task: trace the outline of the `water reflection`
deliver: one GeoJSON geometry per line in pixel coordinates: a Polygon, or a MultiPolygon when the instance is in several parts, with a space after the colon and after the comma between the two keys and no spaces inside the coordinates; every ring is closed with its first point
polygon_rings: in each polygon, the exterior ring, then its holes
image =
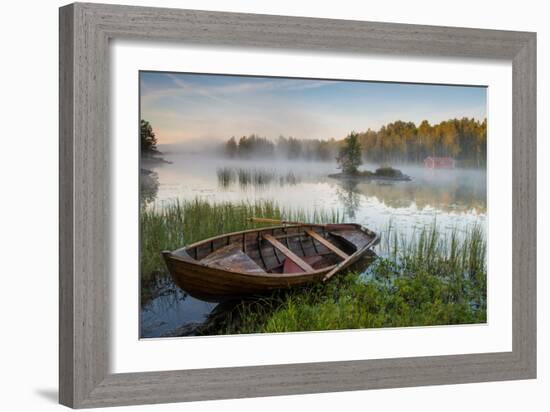
{"type": "Polygon", "coordinates": [[[482,214],[486,213],[486,184],[484,175],[478,177],[480,181],[465,180],[464,173],[442,179],[427,173],[417,175],[412,182],[378,182],[374,181],[362,182],[355,180],[344,180],[334,179],[339,188],[339,197],[346,208],[353,212],[357,210],[358,197],[373,198],[391,208],[405,208],[414,205],[421,209],[428,207],[436,208],[442,211],[474,211],[482,214]]]}
{"type": "MultiPolygon", "coordinates": [[[[329,174],[337,172],[336,165],[330,162],[286,162],[264,161],[260,162],[205,158],[197,155],[166,155],[172,164],[162,163],[150,168],[158,180],[158,186],[152,185],[152,190],[145,196],[148,200],[153,197],[160,203],[180,199],[192,199],[200,197],[216,202],[266,199],[275,200],[288,207],[311,209],[321,207],[339,209],[345,212],[348,218],[362,220],[366,215],[360,211],[368,203],[371,208],[375,202],[379,209],[384,208],[385,215],[393,213],[397,209],[414,207],[420,210],[427,208],[435,209],[439,213],[462,213],[482,215],[486,213],[486,172],[482,170],[455,169],[451,170],[440,170],[408,165],[394,165],[413,178],[411,182],[347,181],[329,178],[329,174]]],[[[362,168],[374,170],[378,165],[366,164],[362,168]]]]}
{"type": "Polygon", "coordinates": [[[345,214],[349,219],[355,219],[357,210],[358,211],[361,204],[361,194],[358,189],[358,182],[355,180],[339,180],[339,186],[336,190],[336,194],[339,200],[343,206],[345,214]]]}
{"type": "Polygon", "coordinates": [[[292,185],[296,185],[301,180],[291,171],[281,174],[275,170],[256,168],[245,168],[223,167],[216,170],[219,188],[227,190],[233,189],[236,184],[241,189],[246,189],[249,187],[259,190],[266,189],[275,184],[279,184],[279,186],[292,185]]]}
{"type": "Polygon", "coordinates": [[[140,205],[146,205],[154,202],[157,196],[159,187],[159,180],[157,172],[142,168],[140,170],[140,205]]]}
{"type": "MultiPolygon", "coordinates": [[[[226,301],[221,303],[210,303],[201,301],[190,296],[180,290],[170,279],[163,281],[157,296],[141,308],[140,333],[141,338],[176,337],[206,335],[214,333],[225,319],[238,316],[236,309],[243,300],[226,301]]],[[[366,256],[351,266],[350,270],[359,272],[366,276],[369,268],[376,258],[375,252],[368,252],[366,256]]],[[[249,297],[244,300],[248,302],[264,300],[270,296],[249,297]]]]}
{"type": "Polygon", "coordinates": [[[195,329],[204,323],[210,313],[216,306],[216,304],[201,301],[190,296],[177,287],[170,279],[166,279],[162,283],[156,293],[156,297],[148,302],[141,308],[140,319],[140,336],[143,338],[150,338],[168,336],[187,336],[192,335],[195,329]]]}

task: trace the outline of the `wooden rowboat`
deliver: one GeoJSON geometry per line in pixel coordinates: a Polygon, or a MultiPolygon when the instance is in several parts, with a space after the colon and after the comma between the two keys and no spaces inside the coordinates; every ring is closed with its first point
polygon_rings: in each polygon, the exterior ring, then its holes
{"type": "MultiPolygon", "coordinates": [[[[273,290],[299,286],[318,281],[324,281],[354,263],[379,241],[379,235],[357,224],[334,224],[320,225],[296,223],[231,233],[207,239],[173,251],[166,251],[162,253],[169,271],[177,285],[192,296],[203,300],[216,302],[249,295],[262,294],[273,290]]],[[[268,219],[254,219],[258,221],[272,221],[268,219]]]]}

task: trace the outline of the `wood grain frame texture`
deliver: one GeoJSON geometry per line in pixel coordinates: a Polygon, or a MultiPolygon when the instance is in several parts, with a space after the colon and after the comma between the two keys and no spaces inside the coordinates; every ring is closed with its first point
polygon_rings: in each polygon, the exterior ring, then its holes
{"type": "Polygon", "coordinates": [[[77,3],[60,8],[60,271],[59,399],[62,404],[77,408],[298,394],[535,378],[536,374],[536,33],[278,16],[77,3]],[[298,51],[326,51],[340,53],[370,53],[465,58],[491,58],[511,61],[513,66],[513,345],[512,352],[244,367],[119,374],[109,374],[108,316],[109,208],[109,43],[110,39],[133,39],[182,42],[186,44],[240,46],[269,49],[290,49],[298,51]]]}

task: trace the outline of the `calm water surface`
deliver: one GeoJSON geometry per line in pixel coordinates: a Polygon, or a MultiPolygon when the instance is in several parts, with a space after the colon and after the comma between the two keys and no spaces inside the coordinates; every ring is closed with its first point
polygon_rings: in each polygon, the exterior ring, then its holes
{"type": "MultiPolygon", "coordinates": [[[[460,231],[477,224],[484,227],[486,222],[486,170],[455,169],[451,170],[431,170],[420,166],[394,165],[412,178],[410,182],[344,181],[327,176],[338,171],[335,163],[296,161],[292,162],[260,161],[247,161],[205,157],[200,155],[165,153],[163,158],[171,163],[142,164],[151,171],[159,187],[149,195],[153,207],[160,207],[177,199],[194,199],[198,197],[214,202],[239,201],[275,200],[283,207],[293,209],[338,211],[346,221],[359,223],[383,234],[390,225],[403,235],[409,235],[436,222],[439,229],[445,234],[455,230],[460,231]]],[[[141,317],[141,337],[156,337],[172,334],[192,334],[193,325],[203,322],[216,305],[200,301],[186,295],[168,281],[160,287],[160,295],[142,308],[141,317]]],[[[378,164],[364,164],[361,169],[374,170],[378,164]]]]}

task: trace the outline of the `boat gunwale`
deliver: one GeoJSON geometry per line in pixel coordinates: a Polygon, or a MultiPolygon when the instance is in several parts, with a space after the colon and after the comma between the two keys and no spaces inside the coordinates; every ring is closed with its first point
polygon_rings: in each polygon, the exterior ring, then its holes
{"type": "Polygon", "coordinates": [[[371,234],[375,235],[377,234],[371,231],[359,224],[355,223],[347,223],[325,224],[327,225],[319,224],[291,224],[285,225],[271,226],[263,228],[257,228],[249,229],[241,231],[237,231],[215,236],[198,241],[170,252],[170,253],[174,253],[180,251],[188,250],[201,245],[205,243],[211,242],[223,238],[243,234],[251,233],[266,230],[270,230],[284,228],[311,227],[320,227],[334,225],[345,225],[357,227],[361,230],[365,229],[371,232],[366,234],[372,235],[371,234]]]}
{"type": "Polygon", "coordinates": [[[299,224],[280,226],[272,226],[265,228],[258,228],[241,231],[233,232],[202,240],[181,248],[171,251],[164,252],[166,258],[189,264],[201,268],[206,268],[243,276],[253,278],[263,277],[266,278],[278,279],[290,277],[295,278],[316,276],[321,275],[334,269],[338,266],[342,266],[350,260],[363,253],[372,247],[376,245],[380,237],[378,233],[372,231],[357,223],[343,224],[353,226],[373,237],[371,241],[361,248],[357,250],[346,259],[336,264],[332,265],[310,272],[280,273],[256,272],[255,273],[243,272],[230,269],[210,267],[191,257],[186,257],[173,254],[180,251],[196,247],[202,244],[218,239],[235,235],[275,229],[286,227],[318,226],[320,225],[299,224]]]}
{"type": "Polygon", "coordinates": [[[277,279],[289,277],[298,278],[303,276],[308,277],[312,275],[320,275],[329,270],[334,269],[337,265],[333,265],[325,267],[325,268],[309,272],[281,273],[256,272],[252,273],[248,272],[242,272],[229,269],[213,267],[202,264],[198,261],[192,258],[187,259],[183,257],[171,254],[169,258],[192,265],[202,268],[205,268],[218,271],[223,272],[240,275],[253,278],[261,277],[277,279]]]}

